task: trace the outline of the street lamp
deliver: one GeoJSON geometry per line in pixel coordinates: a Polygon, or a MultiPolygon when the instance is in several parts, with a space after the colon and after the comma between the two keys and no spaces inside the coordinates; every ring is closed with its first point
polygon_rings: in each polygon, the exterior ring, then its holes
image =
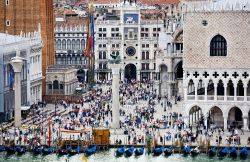
{"type": "Polygon", "coordinates": [[[20,127],[21,125],[21,74],[23,63],[23,58],[19,56],[20,52],[21,51],[17,51],[17,56],[11,58],[10,64],[11,64],[15,74],[15,80],[14,84],[15,90],[15,111],[14,122],[15,127],[20,127]]]}
{"type": "Polygon", "coordinates": [[[55,103],[55,118],[56,116],[56,111],[58,107],[57,104],[57,100],[55,103]]]}

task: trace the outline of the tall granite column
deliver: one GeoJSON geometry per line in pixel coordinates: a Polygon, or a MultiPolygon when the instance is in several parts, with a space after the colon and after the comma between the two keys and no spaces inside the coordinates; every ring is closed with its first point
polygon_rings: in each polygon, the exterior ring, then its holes
{"type": "Polygon", "coordinates": [[[15,80],[14,84],[15,94],[15,108],[14,125],[16,127],[20,127],[21,125],[21,73],[23,62],[23,58],[17,56],[12,58],[10,64],[11,64],[15,74],[15,80]]]}
{"type": "Polygon", "coordinates": [[[120,118],[119,110],[120,106],[119,97],[119,86],[120,70],[120,64],[110,64],[110,68],[112,69],[112,120],[111,128],[117,129],[120,128],[119,124],[120,118]]]}

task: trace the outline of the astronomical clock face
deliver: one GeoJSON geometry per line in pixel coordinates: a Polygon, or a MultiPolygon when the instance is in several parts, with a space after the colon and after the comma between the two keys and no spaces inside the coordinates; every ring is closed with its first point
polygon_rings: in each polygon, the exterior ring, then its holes
{"type": "Polygon", "coordinates": [[[134,47],[130,46],[131,47],[127,47],[126,52],[127,55],[130,56],[134,56],[136,52],[136,49],[134,47]]]}

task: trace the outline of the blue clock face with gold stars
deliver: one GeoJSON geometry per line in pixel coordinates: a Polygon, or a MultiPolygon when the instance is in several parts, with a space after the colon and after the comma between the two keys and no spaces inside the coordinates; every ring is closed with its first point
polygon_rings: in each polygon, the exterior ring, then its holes
{"type": "Polygon", "coordinates": [[[128,48],[127,46],[126,53],[128,56],[134,56],[136,52],[136,49],[134,47],[130,46],[128,48]]]}

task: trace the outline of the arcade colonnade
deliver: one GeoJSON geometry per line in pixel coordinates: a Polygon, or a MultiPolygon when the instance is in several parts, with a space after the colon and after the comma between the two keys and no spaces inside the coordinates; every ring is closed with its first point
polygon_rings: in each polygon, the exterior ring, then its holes
{"type": "Polygon", "coordinates": [[[228,129],[230,127],[242,128],[245,130],[249,130],[250,124],[250,106],[246,104],[224,104],[218,103],[220,104],[216,105],[212,103],[203,103],[189,104],[186,101],[184,104],[184,120],[185,124],[190,126],[198,124],[203,124],[207,127],[210,128],[214,126],[222,128],[224,128],[224,130],[228,129]]]}

